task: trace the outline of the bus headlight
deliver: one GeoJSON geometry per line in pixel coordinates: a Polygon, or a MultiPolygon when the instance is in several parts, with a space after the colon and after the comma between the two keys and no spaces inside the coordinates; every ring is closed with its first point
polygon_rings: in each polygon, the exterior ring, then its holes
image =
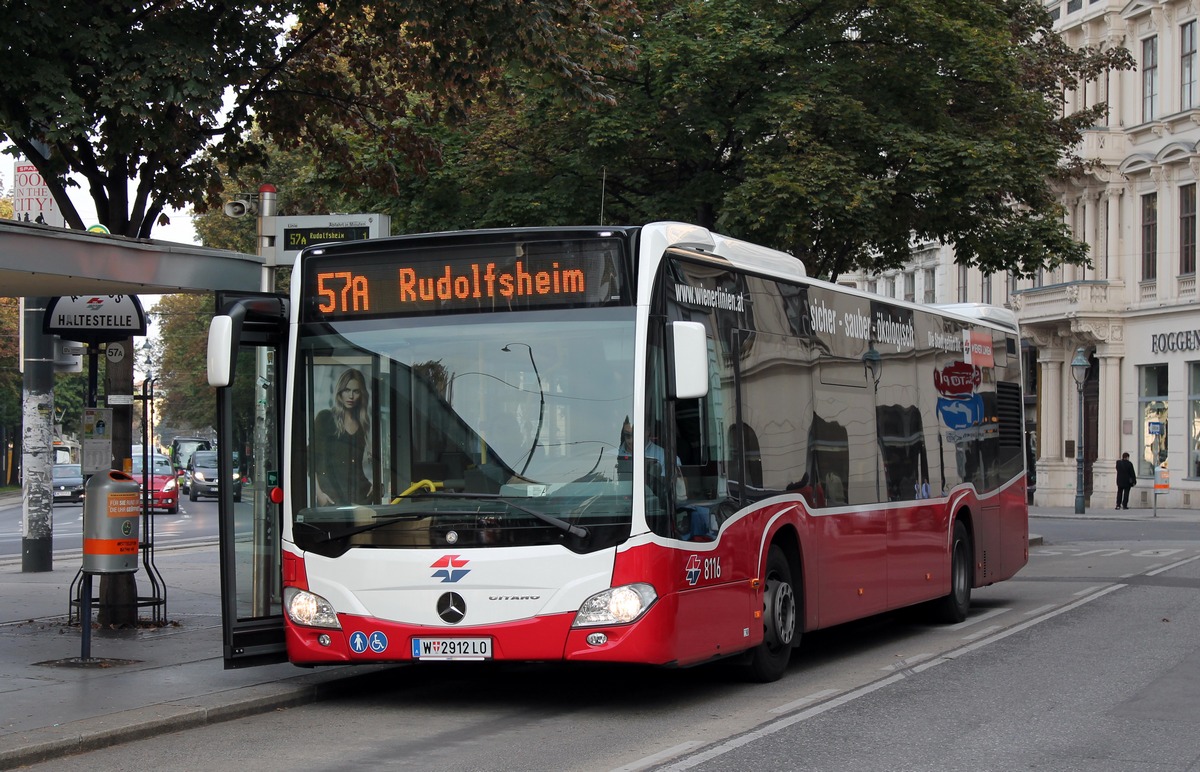
{"type": "Polygon", "coordinates": [[[641,617],[657,599],[657,593],[651,585],[643,583],[638,583],[605,590],[590,597],[582,604],[572,627],[581,627],[630,623],[641,617]]]}
{"type": "Polygon", "coordinates": [[[289,618],[296,624],[307,626],[340,629],[340,625],[336,613],[330,603],[319,595],[293,587],[284,587],[284,605],[289,618]]]}

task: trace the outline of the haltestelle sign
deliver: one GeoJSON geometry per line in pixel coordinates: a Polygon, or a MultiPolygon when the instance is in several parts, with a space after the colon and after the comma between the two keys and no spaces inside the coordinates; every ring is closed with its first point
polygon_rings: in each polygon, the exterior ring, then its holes
{"type": "Polygon", "coordinates": [[[139,299],[136,295],[78,295],[52,298],[47,307],[43,322],[43,333],[55,334],[66,340],[91,343],[112,342],[134,336],[145,336],[147,329],[146,318],[139,299]]]}

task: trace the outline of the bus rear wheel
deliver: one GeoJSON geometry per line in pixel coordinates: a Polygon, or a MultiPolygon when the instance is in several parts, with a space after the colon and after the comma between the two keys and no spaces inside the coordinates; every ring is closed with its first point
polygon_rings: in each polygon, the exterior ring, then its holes
{"type": "Polygon", "coordinates": [[[769,682],[777,680],[785,673],[799,630],[798,603],[790,565],[782,549],[773,544],[768,552],[764,594],[764,638],[761,644],[751,652],[748,666],[750,678],[759,682],[769,682]]]}
{"type": "Polygon", "coordinates": [[[953,624],[964,621],[969,613],[972,581],[972,552],[969,534],[965,525],[960,521],[956,521],[954,528],[951,549],[950,579],[951,583],[950,593],[934,602],[932,609],[935,619],[941,622],[953,624]]]}

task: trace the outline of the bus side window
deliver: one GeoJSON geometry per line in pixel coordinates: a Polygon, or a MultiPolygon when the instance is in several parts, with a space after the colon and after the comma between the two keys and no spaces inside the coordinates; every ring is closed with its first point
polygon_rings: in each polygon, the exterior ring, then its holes
{"type": "Polygon", "coordinates": [[[675,407],[675,444],[677,454],[690,496],[694,498],[711,498],[703,479],[708,458],[707,449],[704,435],[703,404],[700,399],[677,400],[675,407]]]}

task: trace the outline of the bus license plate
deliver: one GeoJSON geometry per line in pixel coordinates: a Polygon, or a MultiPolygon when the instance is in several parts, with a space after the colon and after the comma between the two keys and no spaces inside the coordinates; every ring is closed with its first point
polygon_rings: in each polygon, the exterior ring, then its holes
{"type": "Polygon", "coordinates": [[[483,660],[492,658],[492,640],[488,638],[413,638],[412,643],[412,659],[435,660],[483,660]]]}

